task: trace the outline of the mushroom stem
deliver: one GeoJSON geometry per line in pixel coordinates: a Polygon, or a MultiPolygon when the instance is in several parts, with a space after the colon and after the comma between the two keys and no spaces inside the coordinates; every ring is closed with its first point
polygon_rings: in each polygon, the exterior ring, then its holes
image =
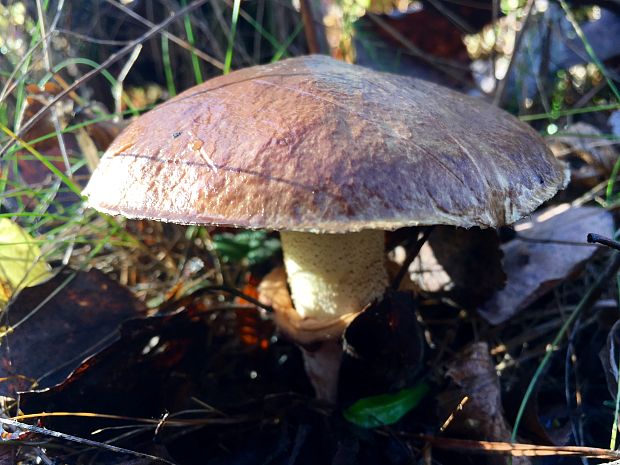
{"type": "Polygon", "coordinates": [[[365,230],[365,231],[341,234],[322,234],[282,231],[281,236],[284,261],[295,309],[301,317],[320,319],[331,318],[348,313],[361,311],[365,306],[383,294],[388,282],[387,274],[384,263],[384,232],[380,230],[365,230]]]}
{"type": "Polygon", "coordinates": [[[341,341],[330,340],[321,342],[317,347],[308,348],[300,347],[303,355],[305,371],[315,391],[316,398],[333,403],[337,401],[339,373],[343,350],[341,341]]]}
{"type": "MultiPolygon", "coordinates": [[[[294,232],[281,232],[282,245],[285,265],[295,310],[305,321],[313,320],[319,322],[337,318],[346,314],[359,312],[374,300],[381,297],[385,291],[388,281],[387,273],[384,262],[384,232],[379,230],[368,230],[359,232],[340,234],[321,234],[294,232]]],[[[318,398],[332,402],[336,401],[342,346],[341,341],[333,334],[329,336],[317,334],[317,343],[302,348],[306,370],[318,398]]]]}

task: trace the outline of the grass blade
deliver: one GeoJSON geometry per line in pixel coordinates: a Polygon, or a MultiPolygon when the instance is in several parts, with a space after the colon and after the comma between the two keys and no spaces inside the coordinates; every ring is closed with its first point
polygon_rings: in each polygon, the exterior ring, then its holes
{"type": "MultiPolygon", "coordinates": [[[[191,58],[195,79],[196,84],[200,84],[204,81],[200,67],[198,57],[192,49],[191,54],[191,58]]],[[[188,41],[191,46],[195,48],[195,40],[191,23],[191,19],[189,15],[184,15],[184,25],[188,41]]],[[[181,5],[185,8],[187,4],[186,0],[182,0],[181,5]]]]}
{"type": "Polygon", "coordinates": [[[225,60],[223,74],[227,74],[230,72],[232,60],[233,50],[237,26],[240,8],[240,0],[234,0],[231,22],[231,30],[228,43],[225,60]]]}

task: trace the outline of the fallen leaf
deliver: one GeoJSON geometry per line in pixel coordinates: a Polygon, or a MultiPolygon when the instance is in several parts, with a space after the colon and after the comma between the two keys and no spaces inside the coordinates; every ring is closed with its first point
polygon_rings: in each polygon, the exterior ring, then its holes
{"type": "Polygon", "coordinates": [[[78,272],[65,270],[46,282],[22,290],[5,310],[4,321],[6,325],[4,337],[0,341],[0,377],[6,378],[0,385],[0,395],[14,396],[16,391],[32,388],[33,384],[40,388],[50,387],[60,382],[86,358],[114,341],[118,336],[118,327],[121,322],[142,315],[142,307],[134,298],[130,291],[108,278],[100,271],[78,272]]]}
{"type": "Polygon", "coordinates": [[[464,34],[478,29],[491,20],[490,9],[448,2],[442,2],[439,10],[434,3],[428,2],[421,3],[405,12],[392,9],[389,13],[379,14],[390,10],[376,2],[367,9],[366,14],[354,22],[355,34],[356,63],[380,70],[419,77],[446,85],[461,85],[470,79],[469,67],[471,62],[463,41],[464,34]]]}
{"type": "Polygon", "coordinates": [[[449,298],[465,308],[475,308],[490,298],[497,290],[502,288],[506,280],[501,261],[502,253],[498,236],[495,230],[474,228],[468,229],[443,226],[436,226],[431,233],[428,241],[422,248],[419,255],[410,267],[410,279],[419,288],[427,292],[436,293],[449,298]]]}
{"type": "Polygon", "coordinates": [[[0,306],[6,303],[14,292],[22,288],[40,283],[51,276],[50,267],[42,257],[41,251],[35,240],[19,225],[7,218],[0,218],[0,306]]]}
{"type": "MultiPolygon", "coordinates": [[[[266,463],[276,456],[276,463],[286,463],[294,446],[295,429],[311,424],[317,434],[327,442],[330,431],[324,429],[325,417],[309,399],[311,388],[305,378],[300,353],[290,344],[274,340],[267,349],[251,348],[241,342],[235,328],[233,311],[212,309],[205,314],[201,302],[198,309],[193,303],[184,302],[181,308],[171,313],[129,320],[121,325],[118,339],[106,348],[87,359],[63,382],[48,389],[19,393],[19,404],[24,413],[33,415],[42,412],[87,412],[122,416],[119,420],[98,416],[41,416],[40,420],[46,428],[81,437],[92,437],[100,442],[114,438],[114,445],[151,453],[154,441],[170,454],[176,464],[195,464],[207,456],[209,463],[237,464],[266,463]],[[152,419],[150,423],[136,423],[135,418],[152,419]],[[187,421],[187,425],[171,423],[187,421]],[[118,427],[127,428],[119,434],[118,427]],[[162,420],[156,432],[158,418],[162,420]]],[[[313,446],[308,454],[312,457],[307,463],[329,463],[323,457],[326,452],[313,446]]],[[[85,457],[87,450],[71,454],[82,459],[80,463],[111,463],[98,456],[88,462],[85,457]]],[[[50,452],[61,463],[76,463],[63,460],[62,451],[55,449],[50,452]]]]}
{"type": "MultiPolygon", "coordinates": [[[[445,391],[438,396],[439,403],[444,419],[452,416],[446,427],[447,434],[460,434],[472,439],[494,441],[510,441],[510,429],[503,412],[499,382],[493,361],[489,353],[488,345],[484,342],[478,342],[467,347],[459,353],[448,365],[446,377],[451,380],[452,385],[445,391]]],[[[513,464],[527,464],[531,463],[526,457],[513,457],[513,464]]],[[[506,463],[505,458],[495,458],[494,463],[506,463]]]]}
{"type": "Polygon", "coordinates": [[[370,306],[356,317],[344,331],[344,351],[340,369],[339,400],[345,404],[367,397],[396,391],[415,384],[419,372],[423,365],[426,346],[415,312],[415,302],[410,292],[388,292],[382,300],[370,306]]]}
{"type": "Polygon", "coordinates": [[[554,137],[547,140],[548,145],[556,157],[568,163],[571,170],[571,183],[577,183],[588,187],[592,187],[602,181],[609,178],[614,165],[619,156],[614,147],[614,141],[602,139],[602,132],[593,126],[582,122],[570,125],[563,130],[564,135],[554,137]]]}
{"type": "Polygon", "coordinates": [[[567,203],[540,211],[529,220],[518,223],[514,228],[517,232],[516,238],[502,246],[504,254],[503,266],[507,276],[506,286],[479,308],[479,314],[492,324],[499,324],[505,321],[529,305],[579,270],[582,265],[594,255],[598,248],[586,243],[587,233],[597,233],[608,237],[613,235],[614,223],[612,215],[601,208],[591,207],[571,207],[567,203]]]}
{"type": "MultiPolygon", "coordinates": [[[[177,314],[128,320],[121,325],[116,340],[99,352],[86,359],[61,383],[48,389],[20,393],[20,406],[25,413],[48,411],[90,411],[145,418],[156,418],[166,411],[179,411],[177,402],[184,406],[191,395],[197,395],[191,387],[197,380],[204,361],[200,350],[206,343],[207,327],[202,320],[197,319],[185,312],[177,314]]],[[[95,429],[117,424],[104,418],[99,419],[68,417],[44,419],[46,427],[77,435],[89,434],[95,429]]]]}

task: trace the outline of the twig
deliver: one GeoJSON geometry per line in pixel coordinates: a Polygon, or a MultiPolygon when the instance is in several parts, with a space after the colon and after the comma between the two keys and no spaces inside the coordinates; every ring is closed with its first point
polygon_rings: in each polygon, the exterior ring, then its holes
{"type": "Polygon", "coordinates": [[[159,309],[159,313],[165,313],[170,310],[189,304],[197,298],[204,294],[220,292],[224,292],[243,299],[260,308],[268,312],[273,312],[273,308],[271,306],[267,305],[237,289],[236,288],[223,285],[215,285],[213,286],[205,286],[177,300],[164,303],[159,309]]]}
{"type": "MultiPolygon", "coordinates": [[[[260,28],[256,27],[254,29],[253,45],[253,57],[254,61],[258,63],[260,59],[261,53],[261,33],[260,28]]],[[[265,6],[266,0],[259,0],[256,9],[256,16],[255,20],[258,25],[262,25],[265,11],[265,6]]],[[[240,12],[243,18],[245,12],[242,8],[240,12]]]]}
{"type": "MultiPolygon", "coordinates": [[[[460,15],[455,11],[449,8],[444,2],[437,0],[429,0],[429,2],[434,8],[451,22],[461,29],[462,33],[470,34],[474,34],[478,32],[474,27],[470,24],[460,15]]],[[[492,9],[495,11],[497,9],[496,4],[499,3],[498,0],[493,0],[493,5],[492,9]]],[[[494,22],[497,18],[497,14],[493,13],[494,22]]]]}
{"type": "Polygon", "coordinates": [[[118,78],[113,87],[113,94],[115,102],[115,113],[119,119],[123,118],[120,116],[122,112],[122,103],[123,85],[126,78],[129,73],[131,68],[134,64],[138,57],[142,49],[142,44],[138,44],[134,49],[131,54],[118,76],[118,78]]]}
{"type": "Polygon", "coordinates": [[[587,236],[587,242],[592,244],[593,243],[598,243],[617,250],[620,250],[620,242],[594,233],[589,233],[587,236]]]}
{"type": "Polygon", "coordinates": [[[312,54],[329,54],[329,48],[322,20],[323,14],[320,0],[300,0],[301,17],[304,25],[304,29],[309,52],[312,54]]]}
{"type": "MultiPolygon", "coordinates": [[[[12,417],[13,421],[31,419],[37,419],[55,417],[74,417],[96,419],[104,419],[128,421],[132,421],[139,424],[145,424],[155,428],[162,423],[162,419],[135,417],[105,413],[83,412],[65,412],[56,411],[52,412],[41,412],[19,415],[12,417]]],[[[214,409],[209,410],[222,416],[222,418],[207,417],[203,418],[177,418],[187,412],[200,412],[200,410],[189,410],[181,411],[168,415],[166,419],[166,425],[176,427],[183,427],[195,425],[226,425],[237,424],[243,422],[260,420],[259,418],[245,415],[231,416],[227,416],[224,412],[214,409]]]]}
{"type": "Polygon", "coordinates": [[[498,105],[502,101],[508,81],[516,60],[516,56],[519,51],[533,12],[533,8],[535,3],[534,0],[528,0],[526,7],[526,14],[515,41],[513,52],[508,65],[505,76],[503,78],[497,85],[493,99],[493,104],[498,105]]]}
{"type": "Polygon", "coordinates": [[[67,35],[83,41],[95,44],[109,46],[123,46],[127,45],[131,41],[127,40],[110,40],[102,39],[83,34],[67,29],[61,28],[57,28],[55,33],[67,35]]]}
{"type": "MultiPolygon", "coordinates": [[[[434,447],[443,449],[464,450],[478,453],[536,457],[549,456],[566,456],[589,457],[604,459],[618,459],[620,456],[620,452],[601,448],[586,447],[580,446],[545,446],[530,444],[470,440],[446,438],[423,435],[419,435],[420,438],[428,442],[434,447]]],[[[400,433],[401,435],[414,436],[406,433],[400,433]]]]}
{"type": "MultiPolygon", "coordinates": [[[[49,33],[46,33],[45,18],[42,5],[41,0],[36,0],[36,4],[38,17],[38,22],[41,36],[46,38],[42,43],[43,54],[46,70],[53,75],[52,63],[49,51],[49,34],[53,33],[55,25],[64,5],[64,0],[60,1],[57,6],[57,11],[56,18],[51,27],[49,33]]],[[[61,153],[65,169],[65,173],[70,179],[72,176],[71,165],[66,148],[59,121],[59,117],[57,107],[53,106],[51,109],[52,118],[51,118],[59,148],[61,153]]]]}
{"type": "Polygon", "coordinates": [[[400,287],[401,282],[408,270],[411,264],[419,253],[422,247],[427,240],[433,228],[428,226],[423,232],[422,236],[415,244],[411,249],[407,251],[407,256],[398,273],[391,283],[391,287],[396,290],[400,287]]]}
{"type": "MultiPolygon", "coordinates": [[[[186,41],[167,31],[161,33],[171,41],[183,48],[193,53],[208,63],[221,70],[224,68],[224,64],[220,61],[202,51],[186,41]]],[[[111,5],[119,9],[129,16],[148,27],[155,27],[156,25],[147,19],[141,16],[117,1],[113,0],[105,0],[111,5]]]]}
{"type": "Polygon", "coordinates": [[[547,239],[533,238],[525,236],[519,234],[513,239],[516,241],[521,241],[530,243],[545,244],[551,244],[571,246],[586,247],[597,247],[591,243],[590,244],[577,241],[559,240],[551,239],[547,239]]]}
{"type": "Polygon", "coordinates": [[[89,446],[108,450],[114,452],[127,454],[173,465],[175,463],[160,457],[115,446],[58,432],[44,428],[30,425],[9,419],[0,418],[0,424],[4,424],[25,430],[29,432],[39,434],[69,441],[89,446]]]}

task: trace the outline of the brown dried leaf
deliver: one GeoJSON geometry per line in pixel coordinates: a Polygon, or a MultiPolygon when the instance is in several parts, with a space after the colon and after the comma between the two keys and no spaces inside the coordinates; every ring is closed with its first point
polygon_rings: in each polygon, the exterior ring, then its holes
{"type": "Polygon", "coordinates": [[[411,266],[411,279],[419,288],[428,292],[439,293],[452,299],[465,308],[475,308],[491,297],[498,289],[502,288],[506,280],[506,275],[503,270],[501,262],[502,254],[497,234],[493,229],[482,230],[478,228],[467,229],[444,226],[436,226],[430,235],[429,240],[422,248],[418,257],[411,266]]]}
{"type": "MultiPolygon", "coordinates": [[[[207,328],[204,322],[186,311],[170,315],[135,319],[124,322],[120,327],[119,337],[106,348],[82,362],[76,370],[63,382],[47,390],[20,393],[20,405],[24,412],[31,413],[45,411],[92,411],[139,417],[158,417],[162,412],[180,410],[179,405],[185,406],[190,396],[197,394],[193,389],[204,360],[204,350],[207,328]]],[[[71,417],[45,418],[45,426],[71,434],[82,435],[111,423],[105,419],[96,420],[71,417]]]]}
{"type": "Polygon", "coordinates": [[[577,271],[597,251],[597,247],[586,244],[587,233],[596,233],[606,236],[613,235],[614,222],[611,214],[602,209],[594,207],[572,207],[567,204],[557,206],[548,208],[534,215],[531,220],[518,223],[515,228],[518,234],[516,238],[502,246],[504,254],[503,266],[508,277],[505,287],[479,308],[479,313],[491,324],[502,323],[530,304],[577,271]]]}
{"type": "Polygon", "coordinates": [[[385,393],[413,384],[417,374],[422,367],[426,348],[422,332],[415,313],[415,302],[410,292],[388,292],[381,301],[373,303],[356,317],[346,329],[344,335],[344,350],[340,372],[339,398],[342,402],[385,393]]]}
{"type": "MultiPolygon", "coordinates": [[[[443,408],[445,417],[454,412],[454,417],[448,426],[446,432],[454,434],[462,434],[473,439],[496,441],[510,441],[510,429],[504,417],[499,383],[493,361],[490,356],[488,346],[484,341],[470,345],[449,363],[446,375],[452,382],[452,387],[440,394],[439,399],[440,408],[443,408]],[[453,412],[457,406],[466,395],[467,399],[462,405],[462,410],[453,412]]],[[[527,464],[531,463],[527,457],[512,457],[513,464],[527,464]]],[[[507,459],[502,457],[493,457],[488,459],[494,463],[507,463],[507,459]]]]}
{"type": "Polygon", "coordinates": [[[568,163],[571,170],[571,182],[591,187],[608,178],[619,155],[614,148],[614,142],[595,137],[602,135],[601,131],[586,123],[580,122],[566,127],[565,132],[574,134],[555,137],[548,140],[549,146],[556,157],[568,163]]]}
{"type": "Polygon", "coordinates": [[[0,384],[0,394],[14,396],[16,391],[32,388],[33,384],[40,388],[50,387],[60,382],[86,358],[111,343],[118,338],[118,327],[121,322],[142,315],[142,308],[130,292],[98,271],[78,272],[66,270],[42,284],[22,290],[6,309],[6,334],[0,343],[0,377],[7,377],[6,381],[0,384]]]}

